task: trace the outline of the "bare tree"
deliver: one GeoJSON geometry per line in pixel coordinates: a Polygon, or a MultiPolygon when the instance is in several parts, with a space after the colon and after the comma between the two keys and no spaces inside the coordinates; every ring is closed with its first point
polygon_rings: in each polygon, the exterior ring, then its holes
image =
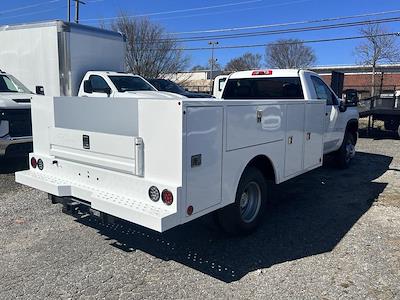
{"type": "Polygon", "coordinates": [[[213,61],[211,58],[209,59],[208,60],[207,68],[209,69],[213,69],[215,71],[221,70],[222,68],[220,63],[219,63],[217,58],[213,58],[215,59],[213,61]]]}
{"type": "Polygon", "coordinates": [[[295,39],[282,39],[272,43],[268,44],[266,48],[266,62],[268,67],[275,68],[304,68],[312,66],[316,61],[316,56],[313,49],[305,45],[301,40],[295,39]]]}
{"type": "Polygon", "coordinates": [[[396,43],[396,37],[392,35],[387,35],[387,31],[379,24],[370,24],[360,30],[361,34],[366,37],[366,41],[359,45],[355,49],[357,58],[359,64],[366,65],[370,65],[372,69],[372,75],[371,82],[372,86],[371,91],[371,96],[375,96],[376,80],[376,71],[378,63],[391,63],[396,61],[400,58],[400,53],[398,49],[398,45],[396,43]]]}
{"type": "Polygon", "coordinates": [[[226,71],[241,71],[246,70],[257,69],[261,67],[261,62],[262,56],[259,54],[253,54],[249,52],[247,52],[241,56],[236,58],[231,59],[226,65],[225,68],[226,71]]]}
{"type": "Polygon", "coordinates": [[[190,69],[193,71],[206,70],[207,68],[207,66],[197,65],[194,66],[190,69]]]}
{"type": "Polygon", "coordinates": [[[184,55],[183,50],[179,49],[179,44],[168,35],[163,27],[158,24],[154,23],[147,19],[130,18],[122,14],[111,26],[113,30],[121,32],[125,35],[127,40],[126,47],[126,63],[128,71],[145,77],[154,78],[161,77],[166,74],[176,73],[184,69],[188,66],[189,59],[184,55]]]}

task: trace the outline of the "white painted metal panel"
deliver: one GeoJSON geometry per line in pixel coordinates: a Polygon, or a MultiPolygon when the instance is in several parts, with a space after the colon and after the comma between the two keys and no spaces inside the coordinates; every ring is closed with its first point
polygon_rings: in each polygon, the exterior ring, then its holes
{"type": "Polygon", "coordinates": [[[284,126],[283,122],[285,111],[281,108],[285,106],[281,105],[272,104],[270,105],[259,105],[231,106],[227,107],[227,144],[226,149],[229,151],[245,147],[253,146],[272,142],[284,139],[284,126]],[[261,118],[258,122],[257,117],[261,118]]]}
{"type": "Polygon", "coordinates": [[[221,202],[221,187],[222,165],[222,139],[223,117],[223,107],[189,107],[186,111],[186,174],[187,178],[186,185],[186,200],[187,206],[192,205],[194,209],[194,214],[213,206],[221,202]]]}
{"type": "Polygon", "coordinates": [[[304,156],[304,169],[309,169],[318,166],[322,165],[323,147],[323,142],[325,122],[324,113],[325,115],[325,103],[319,103],[314,101],[306,104],[305,119],[305,133],[304,156]]]}
{"type": "Polygon", "coordinates": [[[55,127],[78,130],[111,134],[131,136],[138,136],[138,99],[118,99],[118,104],[115,99],[107,98],[69,97],[60,97],[54,99],[54,113],[55,127]]]}
{"type": "Polygon", "coordinates": [[[50,154],[57,158],[61,158],[76,162],[129,173],[136,174],[135,169],[135,138],[126,136],[105,134],[101,133],[83,131],[57,128],[50,128],[50,154]],[[87,136],[90,144],[89,149],[84,149],[83,135],[87,136]]]}
{"type": "Polygon", "coordinates": [[[106,70],[120,72],[125,71],[125,43],[120,39],[110,38],[106,36],[92,34],[72,29],[69,35],[70,51],[70,62],[71,74],[70,72],[71,95],[78,95],[79,87],[84,76],[87,71],[102,71],[106,70]]]}
{"type": "Polygon", "coordinates": [[[0,69],[13,75],[18,79],[32,91],[35,92],[35,86],[41,85],[45,87],[45,93],[48,95],[60,96],[59,85],[59,69],[58,52],[57,29],[56,22],[52,25],[41,27],[36,27],[24,28],[13,30],[0,30],[0,69]]]}
{"type": "Polygon", "coordinates": [[[305,107],[305,103],[301,103],[299,104],[288,104],[286,107],[287,116],[286,117],[286,137],[285,144],[286,142],[285,161],[285,170],[284,173],[286,178],[297,173],[301,172],[303,168],[303,147],[304,143],[305,107]]]}
{"type": "Polygon", "coordinates": [[[183,117],[182,104],[181,100],[157,100],[145,99],[139,101],[139,136],[143,139],[144,145],[144,176],[149,179],[179,186],[182,186],[183,171],[182,173],[183,165],[183,117]]]}

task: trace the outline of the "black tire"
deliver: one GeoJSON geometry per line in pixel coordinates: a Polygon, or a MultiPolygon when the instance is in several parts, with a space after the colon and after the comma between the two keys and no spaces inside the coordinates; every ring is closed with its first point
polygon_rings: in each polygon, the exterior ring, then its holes
{"type": "Polygon", "coordinates": [[[345,169],[349,167],[351,163],[351,161],[355,154],[355,139],[352,133],[348,131],[346,131],[342,144],[339,150],[335,153],[336,155],[336,160],[338,165],[340,169],[345,169]]]}
{"type": "Polygon", "coordinates": [[[384,123],[384,128],[389,131],[396,131],[394,132],[398,131],[399,125],[400,125],[400,121],[398,120],[385,120],[384,123]]]}
{"type": "Polygon", "coordinates": [[[266,210],[267,202],[270,198],[272,186],[272,182],[266,180],[261,171],[254,167],[249,167],[243,173],[238,186],[234,203],[225,207],[218,211],[217,218],[219,224],[225,232],[231,235],[247,235],[253,232],[258,226],[266,210]]]}

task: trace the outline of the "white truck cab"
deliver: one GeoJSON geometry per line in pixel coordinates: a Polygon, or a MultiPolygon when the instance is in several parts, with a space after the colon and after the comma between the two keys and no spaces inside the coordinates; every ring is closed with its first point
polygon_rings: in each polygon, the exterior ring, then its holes
{"type": "MultiPolygon", "coordinates": [[[[163,98],[156,99],[126,98],[111,101],[105,97],[45,97],[32,100],[32,116],[34,139],[34,152],[30,154],[30,170],[16,173],[16,181],[48,193],[53,203],[62,203],[66,212],[73,214],[76,210],[100,216],[111,216],[128,221],[162,232],[212,212],[216,213],[220,224],[228,233],[247,234],[256,229],[263,217],[274,186],[321,166],[325,154],[334,152],[341,167],[348,167],[352,157],[357,136],[357,113],[346,107],[316,73],[303,70],[256,70],[231,74],[226,82],[222,99],[182,98],[177,95],[167,101],[163,98]]],[[[128,94],[109,77],[127,75],[103,73],[102,79],[110,89],[119,87],[118,95],[128,94]]]]}
{"type": "Polygon", "coordinates": [[[6,156],[17,156],[29,153],[32,149],[32,136],[30,112],[30,105],[32,97],[34,94],[12,75],[2,71],[0,71],[0,157],[6,156]]]}
{"type": "Polygon", "coordinates": [[[162,92],[157,90],[157,89],[141,76],[120,72],[98,71],[90,71],[85,74],[79,89],[78,96],[85,97],[99,97],[122,98],[141,98],[139,99],[150,98],[165,99],[186,98],[184,96],[168,92],[162,92]]]}

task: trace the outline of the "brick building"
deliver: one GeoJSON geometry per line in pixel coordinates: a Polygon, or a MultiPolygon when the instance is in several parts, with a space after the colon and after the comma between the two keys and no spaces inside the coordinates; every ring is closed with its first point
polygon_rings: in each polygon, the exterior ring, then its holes
{"type": "MultiPolygon", "coordinates": [[[[311,70],[321,75],[326,82],[330,85],[332,71],[341,72],[345,74],[344,81],[344,90],[349,89],[356,89],[362,98],[370,96],[372,85],[372,73],[371,66],[361,66],[345,66],[319,67],[311,68],[311,70]]],[[[375,87],[375,91],[383,93],[392,93],[397,90],[400,90],[400,64],[393,64],[389,65],[381,65],[376,68],[375,87]]]]}
{"type": "MultiPolygon", "coordinates": [[[[311,68],[309,69],[321,75],[326,82],[330,85],[332,71],[341,72],[345,74],[344,83],[344,90],[349,89],[357,89],[360,98],[365,98],[370,97],[372,84],[372,71],[370,66],[352,65],[354,66],[340,66],[318,67],[311,68]]],[[[400,90],[400,64],[393,64],[389,65],[379,65],[376,70],[375,86],[376,86],[375,90],[377,93],[381,91],[382,93],[391,94],[396,90],[400,90]]],[[[206,70],[200,70],[198,71],[181,72],[176,74],[171,74],[165,77],[181,84],[192,91],[210,92],[210,71],[206,70]]],[[[221,71],[215,71],[212,78],[221,74],[221,71]]]]}

